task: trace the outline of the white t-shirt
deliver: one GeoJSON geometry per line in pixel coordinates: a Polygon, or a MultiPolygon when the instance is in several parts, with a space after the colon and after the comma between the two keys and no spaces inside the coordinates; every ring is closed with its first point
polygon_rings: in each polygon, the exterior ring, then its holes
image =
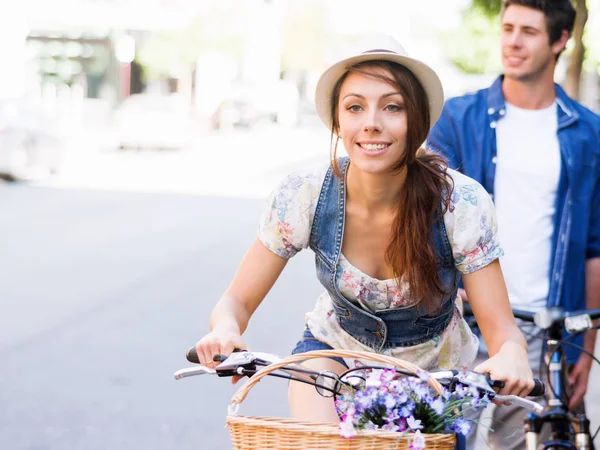
{"type": "Polygon", "coordinates": [[[545,307],[549,289],[549,278],[556,197],[561,167],[560,149],[557,134],[557,107],[556,103],[547,108],[538,110],[525,110],[506,103],[506,117],[497,122],[497,147],[495,189],[494,199],[498,218],[499,238],[502,242],[505,254],[500,261],[513,307],[535,311],[545,307]]]}

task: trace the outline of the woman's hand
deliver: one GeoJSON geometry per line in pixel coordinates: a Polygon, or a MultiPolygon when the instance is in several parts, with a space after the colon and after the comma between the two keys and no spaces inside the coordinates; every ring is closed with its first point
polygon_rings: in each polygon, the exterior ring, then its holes
{"type": "Polygon", "coordinates": [[[473,371],[481,373],[489,373],[492,380],[499,380],[504,382],[505,386],[497,392],[498,394],[505,395],[516,395],[521,397],[525,397],[530,393],[534,386],[533,375],[529,363],[527,350],[521,345],[512,341],[506,341],[496,354],[476,367],[473,371]]]}
{"type": "MultiPolygon", "coordinates": [[[[213,358],[218,355],[229,356],[235,349],[244,350],[248,349],[240,334],[234,330],[226,329],[214,329],[200,340],[196,345],[196,351],[201,365],[213,368],[218,364],[213,361],[213,358]]],[[[233,385],[243,377],[232,377],[233,385]]]]}

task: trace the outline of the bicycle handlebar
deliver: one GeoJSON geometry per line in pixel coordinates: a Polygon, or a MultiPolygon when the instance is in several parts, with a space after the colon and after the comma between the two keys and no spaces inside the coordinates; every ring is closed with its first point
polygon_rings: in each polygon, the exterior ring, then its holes
{"type": "MultiPolygon", "coordinates": [[[[547,308],[534,312],[512,308],[512,312],[515,318],[528,322],[533,323],[541,329],[548,329],[555,325],[560,325],[564,324],[567,330],[571,333],[579,333],[592,328],[593,326],[592,320],[600,318],[600,309],[595,309],[571,311],[564,311],[562,308],[556,307],[547,308]]],[[[464,303],[463,308],[463,317],[474,317],[472,309],[468,303],[464,303]]]]}
{"type": "MultiPolygon", "coordinates": [[[[226,362],[227,358],[221,355],[216,355],[212,360],[222,363],[216,369],[212,369],[201,366],[202,369],[193,368],[189,369],[183,369],[176,378],[204,374],[215,374],[222,377],[231,376],[238,374],[238,368],[248,368],[253,365],[256,366],[256,362],[259,361],[261,365],[267,365],[281,359],[267,353],[245,352],[240,352],[245,354],[240,356],[234,365],[223,367],[223,362],[226,362]]],[[[473,372],[461,372],[454,370],[450,371],[444,371],[432,372],[431,376],[440,379],[454,379],[465,384],[478,385],[474,378],[480,375],[473,372]]],[[[545,385],[540,379],[534,379],[534,387],[527,396],[538,397],[545,394],[545,385]]],[[[198,364],[200,363],[195,347],[191,347],[186,353],[186,359],[190,362],[198,364]]],[[[496,387],[503,387],[503,382],[495,381],[490,379],[489,374],[484,374],[487,381],[487,388],[496,387]]],[[[500,396],[496,394],[497,400],[508,401],[515,401],[508,398],[509,396],[500,396]]],[[[479,389],[485,389],[485,387],[479,383],[479,389]]]]}

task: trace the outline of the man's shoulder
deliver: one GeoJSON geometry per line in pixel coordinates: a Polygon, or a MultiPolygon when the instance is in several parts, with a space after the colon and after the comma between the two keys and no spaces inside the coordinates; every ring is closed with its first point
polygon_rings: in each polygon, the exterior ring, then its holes
{"type": "Polygon", "coordinates": [[[574,100],[572,100],[573,107],[577,112],[579,116],[579,119],[584,121],[591,125],[598,131],[600,131],[600,116],[585,106],[578,102],[574,100]]]}
{"type": "Polygon", "coordinates": [[[600,116],[582,104],[578,101],[568,96],[559,86],[557,89],[557,100],[562,102],[565,104],[566,108],[571,110],[576,113],[578,120],[591,126],[597,131],[595,132],[600,132],[600,116]]]}

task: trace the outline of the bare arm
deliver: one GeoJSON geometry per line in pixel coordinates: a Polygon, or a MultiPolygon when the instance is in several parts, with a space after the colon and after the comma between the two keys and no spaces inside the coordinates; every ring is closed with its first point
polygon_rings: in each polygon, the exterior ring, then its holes
{"type": "MultiPolygon", "coordinates": [[[[592,364],[592,359],[588,354],[582,353],[577,362],[569,374],[569,383],[573,389],[570,398],[569,407],[574,408],[582,401],[587,391],[588,382],[592,364]]],[[[596,257],[586,261],[586,309],[592,309],[600,308],[600,258],[596,257]]],[[[583,348],[592,354],[594,354],[597,335],[597,330],[590,330],[584,334],[583,348]]]]}
{"type": "Polygon", "coordinates": [[[265,247],[263,243],[257,238],[252,244],[243,259],[231,283],[220,300],[212,311],[210,321],[211,331],[223,327],[232,328],[241,335],[246,329],[250,318],[268,293],[283,270],[288,260],[277,255],[265,247]]]}
{"type": "MultiPolygon", "coordinates": [[[[600,308],[600,257],[598,258],[594,258],[586,260],[586,309],[596,309],[600,308]]],[[[595,349],[597,330],[591,330],[586,332],[584,339],[584,348],[593,354],[595,349]]],[[[589,356],[585,355],[586,358],[591,362],[589,356]]]]}
{"type": "Polygon", "coordinates": [[[516,323],[511,310],[505,283],[498,259],[484,268],[467,275],[463,275],[463,282],[474,314],[487,346],[490,356],[494,356],[507,341],[512,341],[527,350],[527,343],[516,323]]]}
{"type": "Polygon", "coordinates": [[[506,386],[499,392],[503,394],[527,395],[533,386],[533,376],[529,364],[527,352],[527,343],[516,323],[510,307],[507,291],[499,261],[496,260],[487,266],[470,274],[463,275],[463,283],[479,327],[488,348],[490,359],[476,367],[476,371],[489,372],[493,379],[505,381],[506,386]]]}
{"type": "Polygon", "coordinates": [[[286,265],[288,260],[275,254],[265,247],[260,240],[256,239],[250,247],[243,259],[231,283],[211,313],[210,322],[211,332],[202,338],[196,345],[197,350],[201,363],[210,365],[215,354],[229,355],[235,348],[247,348],[241,337],[247,327],[249,320],[272,287],[286,265]]]}

